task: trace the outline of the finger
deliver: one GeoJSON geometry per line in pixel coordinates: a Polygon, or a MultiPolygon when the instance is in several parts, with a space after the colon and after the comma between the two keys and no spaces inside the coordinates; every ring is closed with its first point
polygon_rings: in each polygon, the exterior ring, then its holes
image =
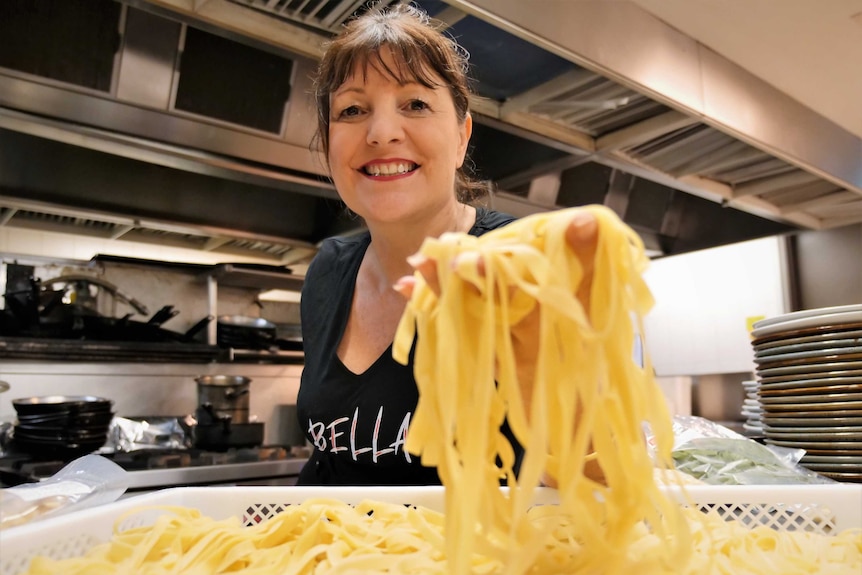
{"type": "Polygon", "coordinates": [[[568,243],[580,260],[585,263],[592,262],[594,257],[598,239],[598,223],[595,217],[588,212],[580,212],[575,215],[566,230],[566,239],[568,243]]]}
{"type": "Polygon", "coordinates": [[[594,215],[587,212],[582,212],[575,215],[566,230],[565,239],[581,263],[584,274],[578,289],[577,296],[585,310],[589,311],[593,271],[593,267],[598,240],[598,223],[594,215]]]}
{"type": "Polygon", "coordinates": [[[440,288],[439,279],[437,271],[436,262],[421,254],[414,254],[407,258],[408,263],[417,271],[421,274],[431,290],[436,294],[440,295],[440,288]]]}
{"type": "Polygon", "coordinates": [[[416,278],[413,276],[404,276],[399,278],[393,286],[393,289],[408,300],[412,297],[416,282],[416,278]]]}

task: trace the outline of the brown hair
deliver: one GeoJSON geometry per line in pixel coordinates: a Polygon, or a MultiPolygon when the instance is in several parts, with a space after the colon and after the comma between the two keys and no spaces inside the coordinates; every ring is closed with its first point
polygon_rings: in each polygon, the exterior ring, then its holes
{"type": "MultiPolygon", "coordinates": [[[[349,21],[342,32],[327,45],[325,53],[319,64],[315,80],[315,93],[318,115],[318,127],[315,137],[328,161],[330,114],[330,95],[336,90],[358,69],[366,70],[370,64],[400,83],[417,82],[428,88],[447,87],[453,99],[458,120],[464,122],[469,111],[470,84],[468,54],[456,41],[443,33],[433,24],[431,18],[420,9],[409,5],[398,5],[390,8],[374,7],[364,14],[349,21]],[[395,61],[394,68],[385,64],[380,51],[385,47],[390,49],[395,61]]],[[[456,192],[460,201],[469,202],[488,194],[488,184],[472,179],[461,167],[456,174],[456,192]]]]}

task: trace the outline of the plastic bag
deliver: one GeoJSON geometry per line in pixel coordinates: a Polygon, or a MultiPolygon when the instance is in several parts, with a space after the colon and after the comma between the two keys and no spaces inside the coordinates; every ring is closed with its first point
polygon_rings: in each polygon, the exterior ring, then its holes
{"type": "Polygon", "coordinates": [[[820,475],[798,464],[805,452],[801,449],[794,449],[762,444],[706,419],[694,416],[675,416],[673,423],[675,443],[672,454],[676,469],[709,484],[724,485],[790,484],[835,483],[832,479],[820,475]]]}
{"type": "Polygon", "coordinates": [[[115,501],[125,492],[129,485],[128,473],[117,464],[99,455],[91,454],[72,461],[53,476],[38,483],[25,484],[0,490],[0,530],[35,520],[67,512],[95,506],[115,501]]]}

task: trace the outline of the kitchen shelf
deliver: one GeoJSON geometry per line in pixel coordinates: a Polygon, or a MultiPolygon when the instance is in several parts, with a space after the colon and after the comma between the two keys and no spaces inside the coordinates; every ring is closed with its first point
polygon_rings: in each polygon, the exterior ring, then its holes
{"type": "MultiPolygon", "coordinates": [[[[304,276],[291,273],[289,269],[276,266],[249,264],[226,264],[218,264],[202,275],[208,285],[208,309],[211,316],[218,318],[218,296],[219,286],[225,286],[256,289],[260,291],[277,290],[300,292],[304,282],[304,276]]],[[[303,356],[302,352],[254,352],[250,354],[242,350],[229,349],[229,361],[261,361],[286,363],[302,361],[303,356]]],[[[217,345],[217,321],[208,325],[207,336],[207,344],[217,345]]]]}
{"type": "Polygon", "coordinates": [[[110,362],[206,363],[222,361],[226,351],[213,345],[195,343],[112,341],[69,339],[14,337],[0,337],[0,359],[41,361],[110,362]]]}
{"type": "Polygon", "coordinates": [[[250,362],[273,363],[304,363],[304,351],[290,351],[280,350],[276,351],[260,350],[251,350],[230,348],[226,350],[228,361],[235,362],[250,362]]]}
{"type": "Polygon", "coordinates": [[[304,276],[293,274],[286,270],[283,271],[274,266],[249,266],[233,264],[221,264],[206,273],[206,277],[211,277],[221,285],[234,287],[253,288],[264,290],[275,289],[290,291],[300,291],[304,282],[304,276]]]}

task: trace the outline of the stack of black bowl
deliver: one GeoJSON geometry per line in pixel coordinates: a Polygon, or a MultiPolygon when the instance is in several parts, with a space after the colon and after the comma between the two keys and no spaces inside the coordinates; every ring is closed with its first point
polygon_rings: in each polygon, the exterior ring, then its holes
{"type": "Polygon", "coordinates": [[[39,459],[55,459],[70,460],[97,450],[106,443],[109,427],[113,417],[112,400],[91,396],[64,396],[57,395],[37,397],[13,399],[12,403],[17,415],[17,422],[14,428],[14,444],[17,450],[39,459]]]}

